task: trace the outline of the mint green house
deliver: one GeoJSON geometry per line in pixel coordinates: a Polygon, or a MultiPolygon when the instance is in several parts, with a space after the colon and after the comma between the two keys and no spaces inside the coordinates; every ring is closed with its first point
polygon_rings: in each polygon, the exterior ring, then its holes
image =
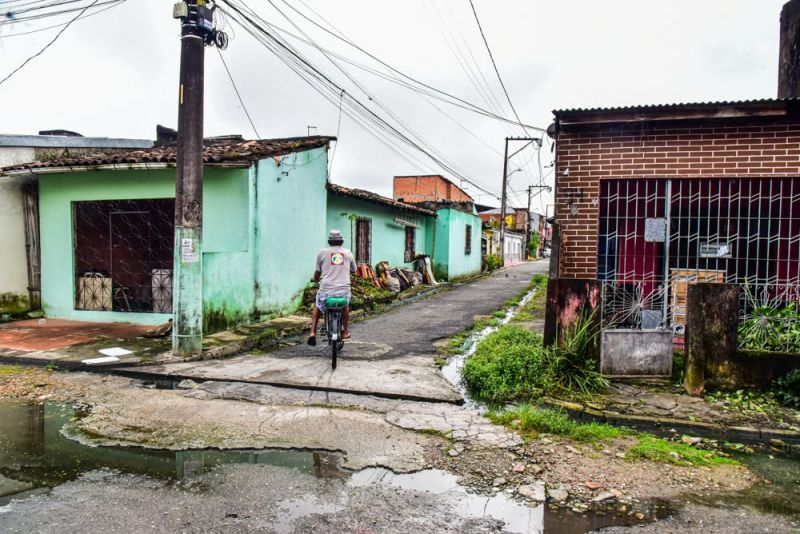
{"type": "MultiPolygon", "coordinates": [[[[157,147],[138,151],[56,159],[0,169],[3,176],[27,176],[38,180],[42,308],[48,317],[88,321],[160,324],[171,318],[175,177],[175,147],[157,147]]],[[[211,332],[232,325],[295,310],[313,270],[313,258],[325,243],[328,146],[332,138],[312,137],[242,142],[241,138],[208,139],[204,150],[203,215],[203,283],[204,331],[211,332]]]]}
{"type": "Polygon", "coordinates": [[[432,239],[434,243],[433,252],[434,271],[437,278],[451,280],[467,277],[479,274],[482,268],[481,253],[481,220],[471,203],[441,203],[436,212],[436,220],[435,233],[432,239]]]}
{"type": "Polygon", "coordinates": [[[374,265],[386,259],[393,266],[413,267],[412,260],[418,254],[426,254],[432,257],[436,279],[451,280],[478,274],[481,270],[481,225],[472,203],[433,203],[413,204],[401,202],[366,191],[329,184],[327,226],[342,230],[346,240],[346,244],[354,253],[358,262],[374,265]]]}
{"type": "Polygon", "coordinates": [[[372,265],[385,260],[393,266],[414,267],[412,262],[417,254],[431,254],[433,246],[433,230],[436,223],[435,212],[424,208],[400,202],[366,191],[328,184],[327,228],[341,230],[345,238],[345,245],[352,250],[358,262],[372,265]]]}

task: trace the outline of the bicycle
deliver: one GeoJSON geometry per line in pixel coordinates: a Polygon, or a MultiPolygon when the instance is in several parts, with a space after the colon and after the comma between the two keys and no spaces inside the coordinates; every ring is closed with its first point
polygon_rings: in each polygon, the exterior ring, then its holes
{"type": "Polygon", "coordinates": [[[348,299],[341,297],[328,297],[325,302],[326,309],[325,314],[325,326],[328,343],[331,347],[332,367],[335,370],[337,366],[337,357],[344,345],[343,332],[343,312],[348,304],[348,299]]]}

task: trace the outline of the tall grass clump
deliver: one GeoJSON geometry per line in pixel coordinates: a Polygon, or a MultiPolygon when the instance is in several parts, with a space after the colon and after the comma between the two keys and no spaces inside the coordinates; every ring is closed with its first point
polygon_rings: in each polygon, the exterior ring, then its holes
{"type": "Polygon", "coordinates": [[[474,354],[466,360],[463,370],[463,377],[472,394],[476,397],[492,404],[498,404],[515,401],[528,401],[545,395],[560,396],[587,395],[608,387],[608,382],[597,370],[597,363],[594,356],[598,336],[591,316],[580,320],[566,332],[560,346],[544,347],[542,336],[516,325],[505,325],[479,343],[474,354]]]}

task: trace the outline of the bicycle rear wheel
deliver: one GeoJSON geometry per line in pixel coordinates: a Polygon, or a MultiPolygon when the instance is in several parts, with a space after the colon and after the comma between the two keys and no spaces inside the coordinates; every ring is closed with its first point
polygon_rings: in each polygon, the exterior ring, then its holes
{"type": "Polygon", "coordinates": [[[337,358],[339,350],[339,342],[334,340],[331,344],[332,365],[332,369],[336,369],[337,365],[337,358]]]}

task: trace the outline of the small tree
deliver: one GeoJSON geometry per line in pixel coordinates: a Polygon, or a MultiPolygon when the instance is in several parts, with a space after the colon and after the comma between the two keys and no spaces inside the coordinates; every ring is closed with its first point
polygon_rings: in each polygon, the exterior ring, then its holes
{"type": "Polygon", "coordinates": [[[529,246],[529,252],[531,257],[535,259],[538,255],[540,240],[540,235],[537,233],[533,233],[531,236],[528,246],[529,246]]]}

